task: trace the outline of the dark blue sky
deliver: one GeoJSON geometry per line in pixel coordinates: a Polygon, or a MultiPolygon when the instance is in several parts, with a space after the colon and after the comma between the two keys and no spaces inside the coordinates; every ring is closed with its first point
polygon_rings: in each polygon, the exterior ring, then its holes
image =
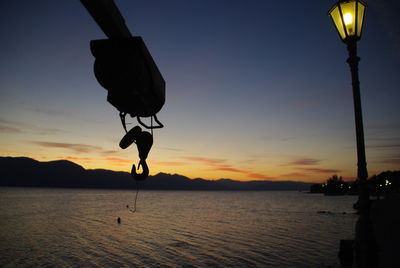
{"type": "MultiPolygon", "coordinates": [[[[336,172],[350,178],[355,176],[356,164],[352,94],[346,47],[340,40],[327,14],[334,1],[320,1],[192,0],[144,1],[116,1],[132,33],[143,37],[167,83],[167,101],[159,116],[167,127],[156,132],[154,147],[150,157],[153,165],[152,172],[180,173],[191,177],[251,179],[263,178],[309,180],[322,180],[336,172]]],[[[89,49],[89,40],[106,38],[79,1],[16,1],[0,1],[0,30],[2,34],[0,46],[0,130],[2,155],[24,155],[40,159],[67,158],[85,166],[129,170],[136,151],[119,151],[117,143],[123,132],[115,109],[106,102],[106,91],[99,86],[93,75],[93,58],[89,49]]],[[[400,165],[399,147],[400,143],[399,101],[400,25],[395,11],[400,9],[398,0],[369,1],[362,38],[359,44],[361,90],[363,105],[367,150],[367,159],[371,173],[389,169],[398,169],[400,165]]]]}

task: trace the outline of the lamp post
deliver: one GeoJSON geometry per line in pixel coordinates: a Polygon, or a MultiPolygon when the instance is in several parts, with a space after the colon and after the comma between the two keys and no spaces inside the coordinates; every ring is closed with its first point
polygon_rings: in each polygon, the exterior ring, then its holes
{"type": "Polygon", "coordinates": [[[355,263],[357,268],[372,267],[378,267],[378,261],[376,245],[372,225],[369,214],[370,208],[370,201],[367,183],[368,173],[365,152],[364,135],[359,82],[358,73],[358,64],[360,59],[357,55],[357,42],[361,36],[362,29],[366,4],[359,0],[339,0],[330,10],[328,14],[331,18],[341,39],[347,46],[349,57],[347,61],[350,67],[352,80],[353,96],[355,118],[357,149],[357,157],[358,163],[357,176],[360,189],[357,205],[359,212],[359,218],[356,225],[354,247],[355,263]]]}

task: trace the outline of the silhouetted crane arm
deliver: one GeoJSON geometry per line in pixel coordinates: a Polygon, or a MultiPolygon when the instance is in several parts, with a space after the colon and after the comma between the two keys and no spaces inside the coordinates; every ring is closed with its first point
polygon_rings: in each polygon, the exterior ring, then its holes
{"type": "Polygon", "coordinates": [[[125,21],[118,8],[115,4],[113,0],[81,0],[81,2],[85,7],[96,22],[109,39],[117,38],[128,38],[132,36],[130,32],[125,23],[125,21]]]}

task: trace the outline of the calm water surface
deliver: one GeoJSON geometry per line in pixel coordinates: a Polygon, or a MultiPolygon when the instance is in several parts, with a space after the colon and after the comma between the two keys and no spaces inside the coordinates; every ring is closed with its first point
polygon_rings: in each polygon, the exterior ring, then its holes
{"type": "Polygon", "coordinates": [[[330,197],[294,192],[242,192],[140,191],[135,214],[126,209],[127,204],[133,206],[135,191],[63,189],[8,188],[0,188],[0,267],[204,267],[319,267],[338,263],[337,254],[340,239],[351,239],[354,235],[354,226],[357,218],[351,208],[357,197],[346,196],[330,197]],[[333,212],[322,214],[316,213],[323,210],[333,212]],[[120,216],[121,224],[116,221],[120,216]]]}

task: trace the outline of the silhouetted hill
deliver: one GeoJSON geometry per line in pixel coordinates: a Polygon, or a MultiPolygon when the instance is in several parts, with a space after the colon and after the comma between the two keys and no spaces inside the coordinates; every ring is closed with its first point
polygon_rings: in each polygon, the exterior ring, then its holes
{"type": "MultiPolygon", "coordinates": [[[[118,172],[101,169],[87,170],[71,161],[61,160],[46,162],[41,162],[25,157],[0,157],[0,167],[1,173],[0,182],[0,186],[42,187],[94,188],[123,189],[136,189],[136,184],[128,172],[118,172]]],[[[140,183],[140,189],[165,190],[306,190],[310,188],[310,183],[287,181],[248,181],[244,182],[227,179],[222,179],[213,181],[199,178],[195,179],[190,179],[181,175],[160,173],[153,176],[149,176],[145,181],[140,183]]]]}

